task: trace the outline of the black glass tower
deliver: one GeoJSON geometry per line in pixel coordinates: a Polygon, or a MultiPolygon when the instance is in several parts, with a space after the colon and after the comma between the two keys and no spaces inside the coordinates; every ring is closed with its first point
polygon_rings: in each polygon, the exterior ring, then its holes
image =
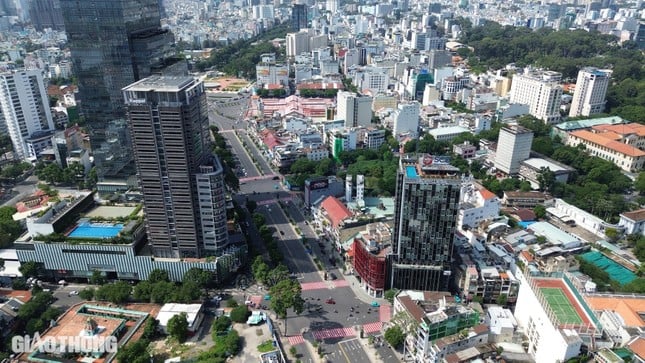
{"type": "Polygon", "coordinates": [[[71,52],[74,73],[77,77],[82,111],[90,133],[90,140],[99,178],[125,177],[134,174],[131,147],[127,131],[121,130],[127,126],[121,89],[138,80],[146,77],[165,67],[169,59],[174,59],[174,37],[168,30],[161,28],[159,0],[94,0],[90,1],[60,0],[69,45],[71,52]]]}
{"type": "Polygon", "coordinates": [[[292,6],[291,21],[291,27],[293,31],[299,31],[303,29],[307,28],[308,22],[307,15],[308,17],[307,10],[307,6],[304,4],[295,4],[292,6]]]}
{"type": "Polygon", "coordinates": [[[458,169],[452,166],[445,160],[425,154],[414,154],[401,156],[397,180],[395,204],[395,219],[392,254],[388,256],[387,265],[386,288],[438,291],[448,290],[450,279],[454,236],[459,205],[461,178],[458,169]]]}

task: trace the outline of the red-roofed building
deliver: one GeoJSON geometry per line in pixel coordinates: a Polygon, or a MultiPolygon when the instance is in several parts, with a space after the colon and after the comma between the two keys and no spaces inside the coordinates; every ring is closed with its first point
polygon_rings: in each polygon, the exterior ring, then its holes
{"type": "Polygon", "coordinates": [[[339,236],[339,230],[342,226],[345,220],[349,219],[353,216],[352,212],[348,209],[344,203],[334,196],[330,196],[323,200],[323,201],[315,213],[316,223],[320,229],[329,235],[334,237],[335,241],[339,236]]]}
{"type": "Polygon", "coordinates": [[[637,172],[642,170],[645,165],[645,152],[637,147],[639,145],[645,149],[645,139],[637,133],[643,132],[635,127],[632,133],[621,134],[617,133],[622,125],[615,125],[617,128],[608,128],[606,127],[596,128],[592,131],[584,130],[571,131],[567,139],[567,145],[574,147],[580,144],[584,145],[589,154],[612,162],[617,166],[626,171],[631,172],[637,172]]]}

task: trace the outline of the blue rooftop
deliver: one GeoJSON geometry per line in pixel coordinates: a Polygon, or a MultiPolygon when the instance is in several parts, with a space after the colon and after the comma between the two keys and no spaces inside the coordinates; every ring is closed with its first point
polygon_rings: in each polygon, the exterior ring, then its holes
{"type": "Polygon", "coordinates": [[[409,178],[417,178],[418,176],[415,166],[406,166],[406,176],[409,178]]]}

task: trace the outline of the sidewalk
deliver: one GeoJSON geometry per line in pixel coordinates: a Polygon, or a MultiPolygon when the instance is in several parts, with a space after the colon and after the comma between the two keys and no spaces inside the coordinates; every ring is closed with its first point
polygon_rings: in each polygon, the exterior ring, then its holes
{"type": "Polygon", "coordinates": [[[382,305],[390,303],[386,299],[380,298],[376,298],[370,295],[364,290],[360,286],[360,284],[357,279],[354,275],[347,275],[343,274],[344,279],[350,284],[348,286],[353,290],[357,298],[366,303],[370,304],[375,301],[382,305]]]}

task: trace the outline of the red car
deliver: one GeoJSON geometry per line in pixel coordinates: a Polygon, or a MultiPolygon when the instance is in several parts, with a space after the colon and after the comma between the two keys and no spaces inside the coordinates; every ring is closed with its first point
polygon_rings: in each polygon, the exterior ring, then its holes
{"type": "Polygon", "coordinates": [[[327,299],[326,302],[328,304],[336,304],[336,303],[333,299],[329,298],[331,299],[327,299]]]}

